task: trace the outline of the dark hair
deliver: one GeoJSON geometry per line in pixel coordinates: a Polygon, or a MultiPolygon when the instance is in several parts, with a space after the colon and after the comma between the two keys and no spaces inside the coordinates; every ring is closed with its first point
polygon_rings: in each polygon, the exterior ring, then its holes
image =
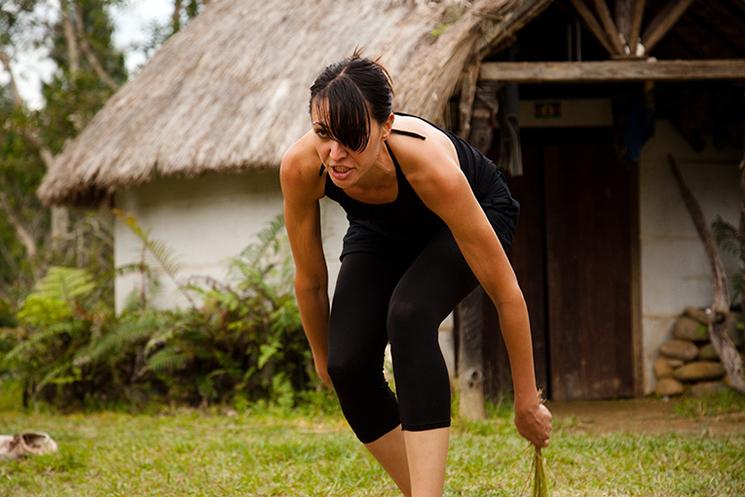
{"type": "Polygon", "coordinates": [[[390,76],[384,67],[376,61],[361,57],[361,51],[356,49],[352,56],[327,66],[316,79],[310,89],[309,111],[316,109],[319,115],[327,114],[328,122],[324,123],[324,129],[331,137],[352,150],[359,151],[364,149],[368,141],[371,125],[371,118],[380,123],[385,122],[391,112],[393,93],[390,76]]]}

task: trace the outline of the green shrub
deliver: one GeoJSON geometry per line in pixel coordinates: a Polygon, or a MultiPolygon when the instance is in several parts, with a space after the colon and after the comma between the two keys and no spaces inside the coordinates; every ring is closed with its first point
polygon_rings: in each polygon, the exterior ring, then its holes
{"type": "Polygon", "coordinates": [[[0,299],[0,328],[9,327],[15,327],[17,324],[13,311],[10,305],[6,300],[0,299]]]}
{"type": "Polygon", "coordinates": [[[298,393],[311,387],[313,367],[292,290],[292,264],[282,218],[278,216],[259,236],[259,240],[230,261],[229,278],[224,283],[209,278],[193,279],[187,284],[178,283],[175,259],[165,245],[152,239],[129,215],[124,221],[136,233],[161,269],[174,281],[190,305],[184,309],[160,310],[151,307],[150,298],[158,285],[155,271],[142,260],[118,271],[139,273],[146,288],[135,290],[129,297],[125,309],[118,317],[99,288],[111,286],[109,282],[95,282],[85,269],[52,267],[26,298],[16,317],[26,335],[12,343],[0,337],[0,350],[9,349],[0,362],[0,374],[4,370],[22,382],[25,402],[41,399],[58,406],[75,407],[147,403],[156,400],[204,405],[219,402],[234,402],[240,405],[261,399],[270,400],[289,407],[302,400],[298,393]]]}
{"type": "Polygon", "coordinates": [[[191,283],[183,289],[197,296],[192,302],[201,302],[193,308],[171,314],[172,322],[151,340],[146,348],[147,361],[142,370],[143,375],[150,374],[167,387],[170,398],[200,404],[229,401],[236,397],[252,400],[271,399],[288,406],[295,402],[295,392],[308,388],[311,376],[311,357],[302,329],[292,290],[292,264],[281,215],[275,219],[259,236],[258,242],[250,246],[230,261],[228,281],[223,283],[205,277],[203,284],[191,283]]]}
{"type": "Polygon", "coordinates": [[[1,368],[5,368],[22,382],[24,402],[40,398],[61,405],[66,405],[81,397],[81,385],[99,379],[102,371],[92,368],[81,368],[73,362],[77,352],[89,343],[94,333],[100,330],[112,316],[110,310],[90,298],[96,285],[87,270],[53,266],[36,284],[33,290],[26,298],[16,316],[19,324],[25,331],[25,337],[3,356],[1,368]]]}

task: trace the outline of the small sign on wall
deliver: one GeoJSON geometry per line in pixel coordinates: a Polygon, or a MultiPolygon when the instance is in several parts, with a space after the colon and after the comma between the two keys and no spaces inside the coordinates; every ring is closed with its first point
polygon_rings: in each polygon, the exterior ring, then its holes
{"type": "Polygon", "coordinates": [[[547,102],[535,102],[534,107],[534,117],[537,119],[558,119],[562,117],[562,113],[561,102],[555,101],[547,102]]]}

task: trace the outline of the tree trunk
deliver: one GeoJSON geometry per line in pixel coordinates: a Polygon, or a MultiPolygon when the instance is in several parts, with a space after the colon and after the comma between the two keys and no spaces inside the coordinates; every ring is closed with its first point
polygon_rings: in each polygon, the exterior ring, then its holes
{"type": "Polygon", "coordinates": [[[11,61],[9,56],[4,51],[0,50],[0,64],[4,67],[10,78],[9,85],[10,83],[11,92],[14,98],[14,105],[17,107],[21,107],[23,104],[23,100],[16,83],[15,78],[12,72],[11,67],[11,61]]]}
{"type": "Polygon", "coordinates": [[[51,241],[54,252],[58,250],[63,246],[69,230],[69,212],[67,208],[61,207],[51,207],[51,241]]]}
{"type": "Polygon", "coordinates": [[[457,361],[457,373],[459,392],[459,415],[466,419],[477,420],[486,418],[484,399],[483,343],[482,336],[483,326],[482,309],[484,292],[479,285],[457,307],[459,342],[457,361]]]}
{"type": "Polygon", "coordinates": [[[714,302],[707,312],[709,316],[708,330],[710,339],[715,350],[728,374],[730,386],[745,395],[745,379],[742,359],[737,350],[727,330],[727,317],[729,313],[729,298],[725,271],[712,234],[706,223],[699,204],[685,183],[672,155],[668,155],[672,171],[678,185],[685,204],[691,216],[698,233],[703,243],[712,268],[714,293],[714,302]]]}
{"type": "Polygon", "coordinates": [[[37,253],[37,245],[33,237],[23,225],[15,214],[11,205],[4,193],[0,191],[0,211],[4,212],[6,218],[15,230],[17,239],[22,243],[26,251],[27,256],[33,267],[35,266],[34,260],[37,253]]]}
{"type": "Polygon", "coordinates": [[[172,12],[171,21],[172,32],[177,33],[180,29],[180,21],[182,2],[181,0],[174,0],[174,8],[172,12]]]}
{"type": "MultiPolygon", "coordinates": [[[[66,238],[69,227],[69,213],[67,208],[61,207],[53,207],[51,213],[51,242],[54,250],[58,249],[60,241],[66,238]]],[[[34,239],[13,214],[7,201],[3,198],[2,207],[15,229],[19,240],[25,247],[30,260],[34,258],[38,252],[36,243],[34,239]]],[[[29,129],[24,127],[18,131],[37,148],[40,156],[47,170],[51,169],[53,161],[53,154],[43,143],[36,129],[29,129]]],[[[10,58],[4,52],[0,51],[0,62],[5,68],[10,78],[10,83],[14,96],[14,105],[19,109],[25,110],[26,105],[17,89],[16,81],[12,70],[10,58]]],[[[68,44],[68,55],[71,59],[71,71],[74,64],[78,63],[77,47],[73,34],[72,38],[66,36],[66,41],[73,44],[73,49],[68,44]]],[[[67,0],[61,0],[62,15],[65,16],[65,32],[67,36],[68,24],[72,30],[67,12],[67,0]]]]}
{"type": "Polygon", "coordinates": [[[79,52],[75,35],[75,30],[72,23],[69,6],[67,0],[60,0],[60,13],[63,21],[64,29],[64,33],[68,55],[69,68],[71,73],[77,73],[80,67],[79,62],[79,52]]]}
{"type": "Polygon", "coordinates": [[[104,69],[87,40],[85,31],[83,28],[83,12],[81,7],[76,3],[74,8],[76,23],[76,31],[79,39],[80,45],[89,63],[98,77],[114,92],[118,90],[119,86],[109,74],[104,69]]]}

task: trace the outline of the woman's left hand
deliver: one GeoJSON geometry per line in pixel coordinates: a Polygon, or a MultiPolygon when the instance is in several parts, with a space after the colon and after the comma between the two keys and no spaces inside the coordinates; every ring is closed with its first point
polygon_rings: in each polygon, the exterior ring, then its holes
{"type": "Polygon", "coordinates": [[[515,410],[515,424],[517,429],[520,434],[538,448],[543,448],[548,446],[549,441],[552,428],[551,422],[552,416],[549,410],[542,403],[538,402],[532,406],[517,408],[515,410]]]}

